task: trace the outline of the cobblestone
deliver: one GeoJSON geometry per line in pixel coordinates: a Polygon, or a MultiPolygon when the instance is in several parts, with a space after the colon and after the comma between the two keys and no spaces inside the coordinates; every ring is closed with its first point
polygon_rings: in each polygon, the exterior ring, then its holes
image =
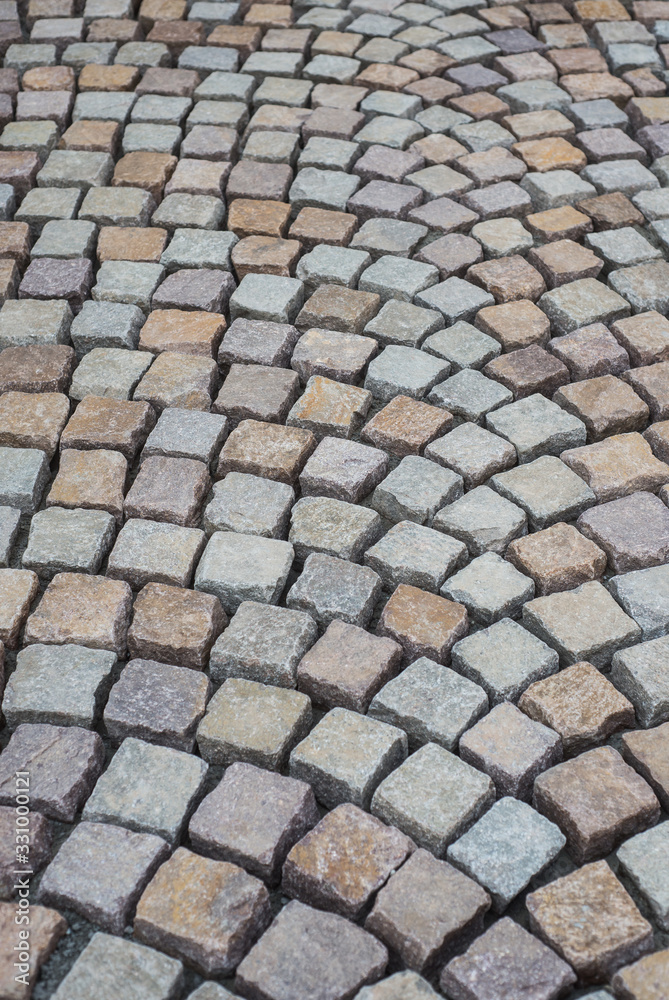
{"type": "Polygon", "coordinates": [[[37,0],[0,10],[0,607],[2,806],[14,808],[14,771],[31,769],[32,868],[42,872],[46,907],[35,904],[28,987],[0,960],[2,996],[150,1000],[247,996],[252,1000],[373,1000],[435,996],[487,1000],[530,992],[538,1000],[603,989],[638,1000],[663,997],[667,911],[659,872],[667,795],[669,400],[668,379],[669,111],[665,94],[669,18],[659,4],[599,0],[524,5],[462,0],[309,0],[277,4],[37,0]],[[159,835],[177,852],[155,873],[142,848],[159,835]],[[559,810],[538,800],[555,777],[570,790],[559,810]],[[118,801],[93,816],[108,780],[118,801]],[[140,745],[146,764],[128,763],[126,748],[140,745]]]}

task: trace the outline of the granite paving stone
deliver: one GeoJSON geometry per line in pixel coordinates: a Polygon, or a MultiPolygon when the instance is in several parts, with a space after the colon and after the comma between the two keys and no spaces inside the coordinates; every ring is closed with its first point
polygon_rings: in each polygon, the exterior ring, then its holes
{"type": "Polygon", "coordinates": [[[134,923],[135,933],[140,940],[184,960],[204,975],[229,975],[270,922],[271,914],[268,891],[261,881],[228,862],[205,858],[181,847],[159,868],[139,900],[134,923]],[[191,891],[197,885],[201,891],[196,895],[191,891]]]}
{"type": "Polygon", "coordinates": [[[472,880],[455,869],[446,861],[435,859],[428,850],[418,849],[378,893],[371,912],[365,922],[365,927],[374,933],[389,947],[391,954],[397,954],[411,970],[430,976],[453,953],[481,931],[484,915],[490,905],[489,895],[472,880]]]}
{"type": "Polygon", "coordinates": [[[196,727],[204,713],[206,700],[210,691],[210,684],[206,676],[193,670],[145,659],[134,659],[127,664],[109,694],[103,717],[106,732],[115,744],[119,744],[128,736],[189,752],[193,749],[196,727]]]}
{"type": "Polygon", "coordinates": [[[83,818],[89,822],[111,823],[142,833],[155,834],[172,845],[177,841],[187,818],[188,813],[202,787],[208,767],[204,761],[184,752],[168,747],[155,745],[134,737],[126,737],[114,758],[111,765],[98,780],[84,808],[83,818]],[[169,787],[169,797],[161,793],[161,786],[164,792],[169,787]]]}
{"type": "Polygon", "coordinates": [[[235,986],[248,996],[264,994],[274,1000],[290,994],[297,1000],[307,1000],[315,989],[327,990],[325,995],[337,1000],[354,995],[359,988],[380,978],[386,969],[388,954],[385,946],[370,934],[337,914],[324,913],[294,899],[286,905],[275,919],[268,931],[248,954],[239,967],[235,986]],[[286,966],[284,955],[297,938],[305,941],[310,960],[292,961],[286,966]]]}
{"type": "Polygon", "coordinates": [[[533,991],[539,1000],[553,1000],[575,983],[576,977],[570,965],[561,959],[557,954],[509,917],[503,917],[472,943],[465,953],[451,960],[441,973],[440,986],[446,994],[466,996],[466,992],[480,1000],[510,993],[533,991]]]}
{"type": "MultiPolygon", "coordinates": [[[[287,856],[282,869],[282,892],[292,898],[355,919],[369,900],[407,859],[414,846],[410,840],[393,827],[388,827],[353,804],[343,803],[325,815],[319,823],[293,846],[287,856]],[[370,857],[364,869],[357,866],[355,861],[363,852],[370,857]]],[[[366,926],[371,930],[375,930],[368,919],[366,926]]]]}
{"type": "Polygon", "coordinates": [[[608,679],[589,662],[581,661],[552,676],[535,682],[524,692],[519,701],[519,708],[534,720],[548,726],[559,734],[565,756],[571,757],[604,742],[611,734],[635,724],[634,706],[608,679]]]}
{"type": "Polygon", "coordinates": [[[61,646],[33,644],[18,652],[16,670],[9,676],[5,689],[2,707],[8,727],[13,729],[25,723],[59,726],[74,726],[84,729],[92,729],[100,717],[103,703],[109,688],[116,661],[115,653],[67,643],[61,646]]]}
{"type": "Polygon", "coordinates": [[[278,883],[284,861],[295,844],[303,838],[318,821],[319,815],[313,791],[306,783],[259,768],[250,763],[236,762],[228,767],[222,780],[200,803],[189,823],[190,840],[200,853],[238,865],[272,885],[278,883]]]}
{"type": "Polygon", "coordinates": [[[104,749],[100,735],[78,727],[62,727],[49,724],[25,723],[18,726],[3,753],[0,765],[0,805],[16,805],[16,771],[28,769],[31,773],[31,806],[51,819],[71,823],[91,793],[104,764],[104,749]]]}
{"type": "Polygon", "coordinates": [[[599,861],[585,866],[530,894],[527,899],[531,927],[545,941],[570,963],[582,982],[587,984],[607,982],[617,968],[635,960],[652,948],[652,929],[650,924],[644,919],[633,901],[605,862],[599,861]],[[602,906],[606,908],[607,920],[600,922],[598,916],[603,913],[602,906]],[[581,920],[573,921],[576,908],[581,916],[581,920]]]}
{"type": "Polygon", "coordinates": [[[372,800],[371,811],[385,822],[396,826],[414,840],[417,844],[438,857],[443,857],[449,844],[460,836],[494,801],[494,787],[490,778],[469,765],[455,755],[436,744],[428,743],[414,753],[379,785],[372,800]]]}
{"type": "Polygon", "coordinates": [[[81,822],[76,828],[46,870],[40,883],[39,901],[56,907],[65,907],[75,911],[110,933],[122,934],[138,899],[146,885],[169,852],[168,844],[160,837],[152,834],[138,833],[106,823],[81,822]],[[92,878],[81,880],[82,869],[89,867],[92,878]]]}
{"type": "Polygon", "coordinates": [[[167,1000],[182,987],[184,975],[183,966],[181,962],[130,940],[98,931],[91,938],[54,994],[60,1000],[68,996],[83,1000],[93,987],[103,997],[111,999],[123,987],[131,1000],[167,1000]]]}
{"type": "Polygon", "coordinates": [[[504,796],[462,837],[448,848],[447,859],[476,881],[491,894],[493,911],[502,913],[516,896],[557,857],[567,841],[559,828],[526,804],[512,797],[504,796]]]}

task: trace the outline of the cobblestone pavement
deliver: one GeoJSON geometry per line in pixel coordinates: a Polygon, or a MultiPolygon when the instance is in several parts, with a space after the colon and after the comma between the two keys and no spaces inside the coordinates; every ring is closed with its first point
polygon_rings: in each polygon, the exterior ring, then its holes
{"type": "Polygon", "coordinates": [[[669,96],[669,2],[661,0],[495,1],[241,0],[0,0],[0,666],[4,656],[0,782],[0,1000],[515,1000],[669,1000],[669,96]]]}

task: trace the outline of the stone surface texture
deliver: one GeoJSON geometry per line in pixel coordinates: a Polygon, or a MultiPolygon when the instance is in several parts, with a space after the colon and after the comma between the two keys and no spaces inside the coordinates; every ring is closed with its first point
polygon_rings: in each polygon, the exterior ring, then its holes
{"type": "Polygon", "coordinates": [[[0,0],[0,1000],[582,1000],[668,1000],[669,715],[669,1],[657,0],[0,0]],[[33,913],[25,983],[11,965],[24,940],[12,910],[28,899],[33,913]]]}

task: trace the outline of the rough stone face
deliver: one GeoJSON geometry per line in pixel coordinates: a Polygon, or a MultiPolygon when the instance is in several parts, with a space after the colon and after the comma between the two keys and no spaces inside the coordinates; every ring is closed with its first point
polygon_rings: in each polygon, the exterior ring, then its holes
{"type": "MultiPolygon", "coordinates": [[[[534,580],[537,596],[544,596],[561,591],[574,589],[582,583],[601,578],[606,566],[606,555],[598,546],[585,537],[572,525],[559,522],[550,527],[515,540],[510,543],[506,552],[506,558],[534,580]]],[[[587,518],[588,512],[581,516],[587,518]]]]}
{"type": "Polygon", "coordinates": [[[621,743],[621,751],[624,757],[645,779],[652,787],[664,808],[669,800],[669,777],[666,764],[666,747],[669,736],[669,727],[665,723],[647,732],[637,731],[626,733],[623,737],[621,743]]]}
{"type": "MultiPolygon", "coordinates": [[[[17,952],[7,950],[0,961],[0,981],[4,993],[8,1000],[25,1000],[30,997],[41,967],[56,947],[61,938],[67,933],[68,927],[66,920],[55,910],[46,907],[32,905],[30,914],[29,958],[22,964],[25,968],[17,969],[15,965],[17,952]],[[27,983],[17,981],[16,975],[27,975],[27,983]]],[[[18,936],[16,932],[22,928],[15,923],[16,913],[16,903],[0,903],[0,926],[4,940],[22,943],[26,940],[18,936]]]]}
{"type": "Polygon", "coordinates": [[[73,644],[60,646],[33,644],[18,652],[16,669],[8,679],[1,708],[8,726],[13,729],[23,723],[35,723],[92,728],[99,717],[104,698],[108,690],[116,660],[114,652],[91,649],[73,644]]]}
{"type": "Polygon", "coordinates": [[[394,639],[403,647],[406,659],[411,661],[421,656],[431,656],[439,662],[447,663],[451,648],[468,631],[468,619],[467,610],[462,604],[429,594],[416,587],[400,584],[384,607],[377,631],[394,639]]]}
{"type": "Polygon", "coordinates": [[[534,803],[543,813],[560,825],[567,837],[568,851],[580,865],[606,855],[627,836],[655,823],[659,817],[659,803],[650,786],[628,766],[617,751],[610,747],[601,747],[587,752],[572,760],[551,768],[536,779],[534,786],[534,803]]]}
{"type": "MultiPolygon", "coordinates": [[[[51,858],[53,828],[51,822],[39,812],[28,812],[29,825],[28,832],[28,863],[21,861],[17,862],[17,856],[15,839],[16,833],[16,818],[15,807],[0,806],[0,831],[4,838],[0,851],[0,900],[10,900],[16,895],[17,873],[24,867],[29,867],[35,872],[41,871],[51,858]]],[[[12,922],[16,914],[12,913],[12,922]]]]}
{"type": "Polygon", "coordinates": [[[641,630],[634,620],[627,616],[599,582],[587,582],[571,591],[538,598],[527,603],[523,609],[523,623],[532,632],[557,650],[566,666],[586,659],[599,667],[607,665],[617,650],[634,644],[641,636],[641,630]]]}
{"type": "Polygon", "coordinates": [[[101,997],[112,998],[122,989],[129,1000],[167,1000],[182,988],[184,977],[183,966],[181,962],[132,941],[98,932],[94,935],[54,994],[60,1000],[70,997],[74,1000],[83,1000],[94,991],[101,997]]]}
{"type": "Polygon", "coordinates": [[[324,913],[294,900],[284,907],[270,928],[242,962],[237,972],[236,985],[243,995],[277,998],[290,995],[295,1000],[309,1000],[317,989],[334,999],[355,995],[359,988],[380,978],[385,970],[388,959],[387,949],[370,934],[336,914],[324,913]],[[296,940],[304,941],[304,949],[297,954],[292,951],[296,940]],[[291,962],[286,962],[286,954],[291,954],[291,962]]]}
{"type": "Polygon", "coordinates": [[[531,682],[558,672],[559,656],[549,645],[514,621],[506,618],[465,638],[456,644],[452,652],[452,662],[455,669],[473,682],[480,684],[493,704],[516,699],[531,682]]]}
{"type": "Polygon", "coordinates": [[[645,727],[651,727],[669,719],[669,689],[666,678],[666,664],[669,651],[669,638],[661,637],[615,653],[612,662],[611,678],[621,692],[633,702],[639,723],[645,727]]]}
{"type": "Polygon", "coordinates": [[[70,823],[90,794],[103,766],[104,752],[101,739],[97,734],[74,727],[60,727],[43,724],[21,724],[12,736],[0,759],[0,805],[15,805],[16,785],[16,772],[29,770],[30,774],[30,799],[33,808],[58,821],[70,823]]]}
{"type": "Polygon", "coordinates": [[[368,710],[370,716],[405,730],[408,737],[410,750],[414,750],[426,743],[436,743],[448,750],[454,750],[458,739],[486,710],[488,702],[485,692],[476,684],[452,670],[423,656],[411,664],[396,678],[389,681],[374,698],[368,710]]]}
{"type": "Polygon", "coordinates": [[[154,745],[133,737],[127,737],[114,757],[110,766],[99,780],[85,807],[84,818],[92,822],[115,823],[141,833],[153,833],[172,844],[176,842],[185,823],[187,815],[203,784],[208,767],[205,762],[181,751],[154,745]]]}
{"type": "MultiPolygon", "coordinates": [[[[336,912],[351,919],[355,919],[372,896],[403,863],[413,848],[411,841],[394,828],[387,827],[352,804],[341,804],[329,813],[291,849],[283,866],[282,877],[282,892],[307,904],[336,912]]],[[[373,930],[368,921],[366,927],[373,930]]]]}
{"type": "Polygon", "coordinates": [[[364,712],[380,687],[398,671],[402,654],[401,647],[390,639],[372,636],[355,626],[336,620],[328,626],[324,635],[303,657],[297,667],[297,686],[318,705],[323,705],[329,708],[338,706],[364,712]]]}
{"type": "Polygon", "coordinates": [[[333,808],[343,802],[351,802],[361,808],[368,808],[373,794],[379,783],[405,759],[407,754],[407,737],[402,730],[343,708],[332,708],[294,750],[290,758],[290,775],[311,784],[317,797],[326,807],[333,808]]]}
{"type": "Polygon", "coordinates": [[[536,776],[562,759],[562,748],[559,736],[546,726],[531,721],[511,703],[505,702],[498,705],[461,737],[459,748],[461,758],[492,778],[500,795],[510,795],[520,799],[529,799],[536,776]]]}
{"type": "Polygon", "coordinates": [[[666,931],[669,921],[669,881],[663,859],[667,846],[667,831],[665,823],[632,837],[618,849],[617,854],[622,873],[629,879],[649,905],[659,927],[666,931]]]}
{"type": "Polygon", "coordinates": [[[588,865],[533,892],[526,899],[532,930],[572,965],[582,983],[607,983],[612,974],[621,966],[634,961],[652,948],[652,929],[606,863],[601,861],[588,865]]]}
{"type": "Polygon", "coordinates": [[[490,893],[494,912],[502,912],[530,881],[553,861],[565,844],[565,838],[557,826],[544,818],[528,805],[510,797],[503,797],[462,837],[448,848],[447,859],[474,879],[490,893]]]}
{"type": "Polygon", "coordinates": [[[179,847],[172,857],[161,866],[145,890],[138,904],[134,925],[135,933],[140,940],[187,962],[204,975],[226,975],[231,973],[271,921],[269,894],[261,882],[233,864],[201,857],[179,847]]]}
{"type": "Polygon", "coordinates": [[[318,821],[319,814],[312,788],[305,783],[267,771],[246,763],[236,762],[229,766],[220,783],[199,805],[189,823],[189,834],[192,844],[200,853],[236,864],[272,885],[278,884],[282,865],[290,850],[318,821]]]}
{"type": "Polygon", "coordinates": [[[114,825],[82,822],[75,829],[46,870],[40,883],[39,900],[57,907],[73,909],[86,918],[111,933],[122,934],[141,892],[159,866],[169,854],[168,844],[158,836],[135,833],[114,825]]]}
{"type": "Polygon", "coordinates": [[[379,892],[371,912],[365,922],[365,927],[382,940],[411,970],[430,976],[455,950],[459,949],[482,930],[484,913],[490,908],[490,898],[485,891],[446,862],[438,860],[425,850],[417,850],[379,892]]]}
{"type": "Polygon", "coordinates": [[[157,583],[148,583],[135,599],[133,619],[128,634],[128,651],[130,656],[156,660],[201,670],[206,665],[210,649],[215,639],[227,623],[227,618],[218,600],[215,596],[157,583]]]}
{"type": "Polygon", "coordinates": [[[550,727],[560,735],[565,756],[574,756],[603,742],[613,733],[621,729],[631,727],[635,724],[634,706],[613,684],[588,662],[579,662],[552,676],[534,683],[524,692],[519,701],[519,708],[531,718],[550,727]]]}
{"type": "Polygon", "coordinates": [[[444,969],[440,978],[440,986],[447,995],[462,996],[470,995],[482,1000],[491,1000],[495,996],[516,995],[530,991],[539,1000],[553,1000],[577,981],[569,965],[510,918],[504,917],[474,942],[464,954],[453,959],[444,969]]]}
{"type": "Polygon", "coordinates": [[[479,817],[494,800],[494,786],[490,779],[438,745],[430,743],[418,750],[380,784],[372,800],[371,812],[388,823],[396,826],[409,836],[420,846],[442,857],[448,845],[479,817]]]}
{"type": "Polygon", "coordinates": [[[236,678],[228,678],[208,704],[207,712],[197,729],[198,747],[202,756],[211,763],[226,766],[237,759],[273,770],[282,769],[290,751],[309,730],[311,723],[311,704],[307,696],[297,692],[236,678]]]}
{"type": "Polygon", "coordinates": [[[107,733],[114,743],[120,744],[125,738],[131,736],[149,742],[168,746],[191,753],[195,740],[195,730],[205,711],[205,704],[212,690],[207,677],[193,670],[145,659],[129,661],[110,693],[104,712],[104,722],[107,733]]]}

